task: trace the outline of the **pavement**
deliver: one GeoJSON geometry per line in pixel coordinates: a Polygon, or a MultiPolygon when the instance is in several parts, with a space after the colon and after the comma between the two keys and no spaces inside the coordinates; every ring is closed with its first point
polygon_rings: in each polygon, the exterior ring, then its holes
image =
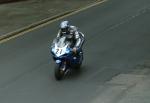
{"type": "Polygon", "coordinates": [[[0,4],[0,28],[0,37],[2,37],[8,34],[13,32],[24,28],[30,25],[35,25],[35,23],[40,21],[44,19],[50,18],[68,11],[79,9],[79,8],[84,7],[98,1],[98,0],[61,0],[16,0],[9,0],[7,1],[11,1],[11,2],[7,2],[0,4]],[[17,1],[16,2],[12,2],[13,1],[17,1]]]}
{"type": "Polygon", "coordinates": [[[150,103],[150,45],[149,47],[150,41],[150,25],[149,21],[150,15],[150,0],[109,0],[101,4],[78,13],[51,23],[45,26],[38,29],[33,30],[23,35],[0,44],[0,103],[72,103],[150,103]],[[82,32],[85,33],[86,41],[84,45],[84,61],[81,70],[78,72],[74,72],[73,74],[61,81],[56,81],[54,77],[54,68],[55,64],[52,59],[50,52],[50,45],[53,39],[56,35],[60,21],[65,19],[69,20],[73,24],[79,27],[82,32]]]}

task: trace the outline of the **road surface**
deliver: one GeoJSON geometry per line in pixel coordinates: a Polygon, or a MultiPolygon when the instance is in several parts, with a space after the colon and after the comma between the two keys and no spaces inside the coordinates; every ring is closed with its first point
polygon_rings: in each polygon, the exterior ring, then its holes
{"type": "Polygon", "coordinates": [[[84,61],[80,72],[74,73],[70,76],[59,82],[55,80],[54,75],[54,63],[51,57],[50,52],[50,44],[57,33],[59,24],[61,20],[59,20],[41,28],[30,32],[24,35],[1,44],[0,45],[0,103],[70,103],[150,103],[150,89],[149,91],[150,83],[149,79],[150,77],[150,72],[148,65],[150,58],[150,11],[150,0],[108,0],[107,2],[78,13],[68,17],[64,18],[64,20],[69,20],[73,24],[78,26],[83,33],[85,33],[86,39],[84,47],[84,61]]]}

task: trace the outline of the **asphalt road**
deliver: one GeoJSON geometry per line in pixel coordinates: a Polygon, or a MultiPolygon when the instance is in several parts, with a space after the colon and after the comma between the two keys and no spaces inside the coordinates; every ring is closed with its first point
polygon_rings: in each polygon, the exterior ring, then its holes
{"type": "Polygon", "coordinates": [[[150,103],[150,89],[149,91],[150,84],[149,77],[150,79],[149,71],[148,67],[142,70],[136,67],[143,64],[150,59],[150,21],[150,0],[110,0],[102,4],[91,8],[87,10],[63,19],[70,21],[73,24],[78,26],[83,33],[85,33],[86,39],[84,47],[84,52],[85,58],[80,72],[73,73],[72,75],[59,82],[55,80],[53,70],[54,72],[54,63],[51,57],[49,48],[53,38],[56,36],[57,31],[60,20],[52,23],[46,26],[28,33],[27,34],[1,44],[0,45],[0,103],[70,103],[150,103]]]}

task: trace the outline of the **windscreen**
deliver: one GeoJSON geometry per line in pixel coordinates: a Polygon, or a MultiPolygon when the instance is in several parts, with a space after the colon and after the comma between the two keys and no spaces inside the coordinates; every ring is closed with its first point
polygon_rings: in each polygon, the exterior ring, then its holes
{"type": "Polygon", "coordinates": [[[62,37],[58,40],[57,45],[59,47],[64,47],[66,44],[65,39],[66,41],[66,37],[62,37]]]}

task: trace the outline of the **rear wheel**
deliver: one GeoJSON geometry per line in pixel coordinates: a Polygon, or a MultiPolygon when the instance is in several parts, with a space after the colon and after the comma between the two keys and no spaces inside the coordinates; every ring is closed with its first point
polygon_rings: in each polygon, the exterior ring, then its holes
{"type": "Polygon", "coordinates": [[[80,69],[81,66],[83,61],[83,54],[80,55],[80,60],[78,64],[76,65],[76,69],[80,69]]]}

